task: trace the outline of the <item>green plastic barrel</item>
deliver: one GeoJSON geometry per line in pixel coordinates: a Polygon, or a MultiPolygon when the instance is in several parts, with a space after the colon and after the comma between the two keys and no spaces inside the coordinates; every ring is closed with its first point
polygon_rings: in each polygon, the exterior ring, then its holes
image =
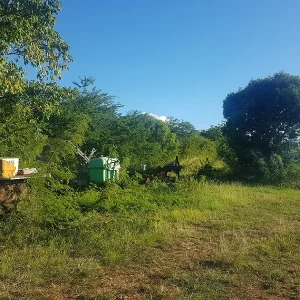
{"type": "Polygon", "coordinates": [[[108,158],[106,157],[97,157],[99,158],[95,158],[91,159],[88,165],[90,177],[90,181],[96,183],[103,183],[108,179],[107,174],[107,164],[108,158]]]}

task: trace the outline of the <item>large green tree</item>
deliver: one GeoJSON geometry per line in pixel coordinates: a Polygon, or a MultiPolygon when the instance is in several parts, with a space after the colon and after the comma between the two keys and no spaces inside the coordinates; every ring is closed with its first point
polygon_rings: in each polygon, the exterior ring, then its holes
{"type": "Polygon", "coordinates": [[[25,71],[23,66],[29,64],[37,70],[37,77],[41,79],[46,77],[50,79],[60,78],[62,71],[68,68],[68,64],[72,59],[69,53],[69,46],[60,36],[54,28],[56,21],[56,16],[60,10],[61,6],[60,0],[0,0],[0,96],[9,91],[11,92],[18,91],[24,86],[23,78],[25,71]]]}
{"type": "Polygon", "coordinates": [[[47,142],[43,150],[42,155],[43,159],[47,162],[46,166],[56,179],[58,179],[62,182],[66,183],[76,175],[79,165],[83,161],[76,154],[75,150],[69,141],[74,145],[79,146],[82,150],[88,154],[94,148],[98,149],[96,154],[108,155],[112,153],[102,151],[110,148],[115,135],[113,133],[114,125],[118,119],[118,115],[116,111],[120,104],[113,102],[113,97],[96,89],[92,78],[85,77],[78,82],[74,82],[77,88],[72,93],[72,97],[63,98],[59,103],[59,109],[52,113],[50,117],[45,123],[42,131],[47,137],[47,142]]]}
{"type": "Polygon", "coordinates": [[[69,47],[54,29],[56,21],[56,16],[60,9],[60,0],[0,0],[0,139],[2,146],[0,150],[0,155],[18,156],[29,163],[40,153],[48,137],[43,132],[43,127],[48,118],[58,109],[62,100],[72,96],[73,91],[56,85],[55,79],[60,78],[63,70],[67,69],[68,64],[72,59],[69,53],[69,47]],[[37,80],[33,81],[26,80],[25,65],[29,64],[36,70],[37,80]]]}
{"type": "Polygon", "coordinates": [[[182,120],[176,119],[178,118],[169,117],[166,123],[169,127],[172,133],[175,133],[177,137],[181,140],[184,140],[189,138],[198,133],[198,132],[196,129],[190,122],[182,120]]]}
{"type": "Polygon", "coordinates": [[[223,108],[226,121],[224,128],[224,132],[228,138],[229,143],[235,152],[239,160],[240,166],[252,166],[254,161],[263,160],[266,162],[277,160],[284,164],[286,159],[290,157],[291,149],[295,149],[299,141],[300,131],[300,77],[281,72],[263,79],[251,80],[246,88],[242,89],[237,92],[229,94],[224,101],[223,108]]]}

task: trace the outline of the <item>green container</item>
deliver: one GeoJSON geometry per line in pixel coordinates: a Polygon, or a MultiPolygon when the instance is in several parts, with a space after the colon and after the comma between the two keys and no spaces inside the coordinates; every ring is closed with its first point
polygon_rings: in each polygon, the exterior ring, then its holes
{"type": "Polygon", "coordinates": [[[114,179],[116,176],[116,171],[114,170],[109,170],[110,176],[110,178],[114,179]]]}
{"type": "Polygon", "coordinates": [[[120,168],[120,164],[118,159],[114,158],[104,157],[98,157],[100,158],[95,158],[91,159],[88,165],[90,177],[90,181],[96,183],[103,183],[109,179],[115,179],[117,176],[120,168]]]}
{"type": "Polygon", "coordinates": [[[92,182],[99,183],[103,183],[108,179],[107,176],[107,166],[108,158],[106,157],[98,157],[100,158],[95,158],[91,159],[88,165],[90,177],[90,181],[92,182]]]}

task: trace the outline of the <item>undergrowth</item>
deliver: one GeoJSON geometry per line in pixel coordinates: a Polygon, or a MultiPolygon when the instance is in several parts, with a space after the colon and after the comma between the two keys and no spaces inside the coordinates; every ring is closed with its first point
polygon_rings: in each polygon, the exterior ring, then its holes
{"type": "Polygon", "coordinates": [[[188,264],[193,266],[187,269],[173,265],[164,276],[169,284],[177,286],[182,297],[189,299],[220,299],[222,295],[229,294],[232,288],[240,290],[249,283],[239,279],[242,274],[247,278],[253,276],[270,291],[278,295],[280,286],[291,279],[292,266],[299,262],[299,255],[296,255],[299,244],[299,206],[300,192],[296,190],[256,186],[246,186],[234,183],[225,184],[192,179],[169,182],[154,181],[142,186],[136,180],[130,179],[119,183],[110,182],[104,187],[93,185],[82,191],[73,189],[59,195],[46,188],[41,178],[31,183],[30,200],[22,202],[0,222],[0,280],[4,282],[12,289],[9,282],[18,282],[18,286],[41,287],[48,284],[66,284],[72,282],[76,285],[87,284],[93,285],[95,280],[100,280],[104,276],[104,269],[110,268],[148,265],[154,258],[154,253],[168,251],[179,242],[192,238],[200,243],[193,256],[201,249],[202,253],[197,259],[193,258],[188,264]]]}

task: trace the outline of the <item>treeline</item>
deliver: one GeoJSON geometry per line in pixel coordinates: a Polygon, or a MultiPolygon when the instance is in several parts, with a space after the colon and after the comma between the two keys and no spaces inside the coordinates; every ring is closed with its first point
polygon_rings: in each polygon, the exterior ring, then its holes
{"type": "Polygon", "coordinates": [[[187,166],[192,165],[190,175],[223,176],[275,183],[292,181],[299,182],[300,174],[300,155],[299,146],[300,124],[300,77],[282,73],[264,79],[252,80],[247,87],[227,96],[223,103],[225,123],[200,132],[189,122],[170,117],[167,122],[162,122],[147,114],[136,111],[123,115],[119,114],[120,103],[116,102],[114,97],[96,88],[92,78],[84,77],[72,87],[62,87],[57,84],[57,80],[72,60],[67,44],[54,29],[57,14],[62,6],[59,0],[19,0],[7,1],[1,0],[0,7],[0,156],[20,157],[23,168],[37,166],[43,172],[51,173],[53,180],[66,185],[76,177],[80,166],[80,161],[69,141],[79,146],[87,153],[93,148],[97,149],[96,155],[101,155],[121,158],[122,170],[137,170],[143,165],[150,167],[163,165],[178,156],[186,162],[187,166]],[[23,65],[31,65],[36,72],[36,80],[28,80],[23,65]],[[199,161],[195,163],[197,156],[199,161]]]}
{"type": "MultiPolygon", "coordinates": [[[[26,167],[38,166],[43,172],[50,173],[55,180],[67,184],[76,177],[80,168],[81,158],[77,156],[75,149],[69,142],[78,146],[87,154],[94,148],[98,149],[95,155],[101,155],[113,157],[117,157],[121,160],[122,170],[140,170],[143,164],[150,168],[161,166],[173,160],[178,155],[182,158],[199,155],[200,151],[211,157],[213,151],[216,159],[215,143],[204,137],[188,122],[170,118],[166,123],[150,115],[136,111],[121,115],[118,111],[122,104],[114,102],[114,97],[94,88],[92,78],[83,78],[74,89],[62,89],[65,93],[50,111],[45,111],[47,99],[38,99],[44,95],[39,95],[36,90],[29,95],[27,89],[23,92],[26,97],[23,101],[21,96],[16,94],[4,97],[3,103],[7,103],[6,109],[1,111],[2,128],[1,137],[5,146],[0,149],[0,156],[21,157],[21,164],[26,167]],[[25,99],[31,99],[32,94],[40,101],[39,105],[25,99]],[[205,151],[205,147],[209,147],[209,151],[205,151]]],[[[36,83],[40,88],[39,92],[43,93],[43,83],[36,83]]]]}
{"type": "Polygon", "coordinates": [[[121,158],[122,170],[138,170],[143,165],[154,167],[166,164],[177,156],[185,157],[192,153],[196,155],[204,144],[211,144],[211,142],[202,137],[191,123],[171,118],[165,123],[149,115],[136,111],[121,116],[118,110],[122,105],[116,102],[114,97],[97,89],[92,78],[85,77],[74,83],[73,87],[60,87],[57,81],[73,59],[69,53],[69,47],[54,29],[57,14],[62,6],[59,0],[46,1],[34,0],[14,1],[0,1],[0,25],[1,29],[0,40],[0,125],[1,156],[20,157],[21,167],[37,167],[41,173],[51,173],[53,179],[60,183],[67,184],[77,176],[81,162],[69,140],[87,153],[93,148],[97,149],[96,155],[101,155],[121,158]],[[36,80],[27,80],[24,65],[30,65],[31,72],[36,71],[36,80]]]}

